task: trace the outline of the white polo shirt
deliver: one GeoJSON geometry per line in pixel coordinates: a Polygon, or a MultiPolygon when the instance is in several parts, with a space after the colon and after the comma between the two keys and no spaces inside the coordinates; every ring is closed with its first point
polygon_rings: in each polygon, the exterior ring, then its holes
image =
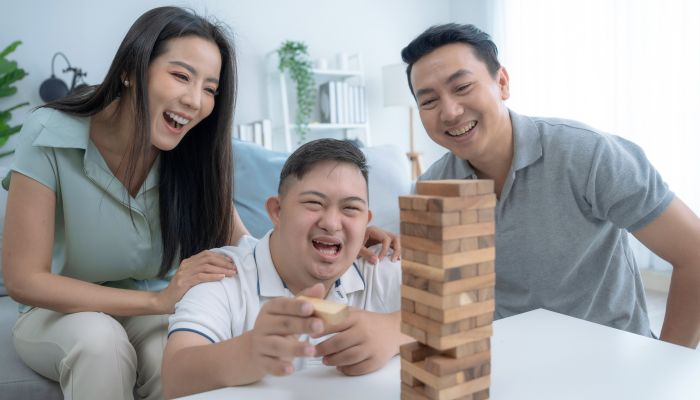
{"type": "MultiPolygon", "coordinates": [[[[238,269],[238,273],[232,277],[227,277],[220,281],[204,283],[192,287],[175,306],[176,311],[169,319],[169,335],[176,331],[188,331],[198,333],[214,343],[230,339],[252,330],[261,307],[268,301],[276,297],[294,297],[278,274],[271,257],[269,244],[270,230],[260,241],[249,236],[242,237],[236,247],[229,246],[211,250],[231,257],[238,269]]],[[[359,256],[350,268],[338,279],[325,299],[373,312],[385,314],[400,311],[400,296],[401,274],[400,262],[392,263],[390,259],[391,252],[375,266],[359,256]]],[[[297,371],[310,367],[322,365],[321,358],[296,358],[293,363],[297,371]]],[[[314,339],[305,334],[300,337],[300,341],[318,344],[332,335],[314,339]]],[[[382,246],[378,245],[369,248],[377,254],[382,246]]]]}

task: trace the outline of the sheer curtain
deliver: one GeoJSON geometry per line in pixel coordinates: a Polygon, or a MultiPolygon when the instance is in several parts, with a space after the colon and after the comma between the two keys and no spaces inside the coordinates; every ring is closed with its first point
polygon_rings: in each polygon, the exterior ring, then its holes
{"type": "MultiPolygon", "coordinates": [[[[574,119],[633,141],[642,147],[650,160],[679,198],[700,215],[700,164],[697,153],[700,149],[700,131],[698,121],[700,103],[700,1],[694,0],[498,0],[493,3],[493,36],[499,48],[499,58],[510,74],[511,99],[506,102],[514,111],[531,116],[552,116],[574,119]]],[[[649,252],[639,242],[633,241],[639,266],[667,270],[671,266],[649,252]]]]}

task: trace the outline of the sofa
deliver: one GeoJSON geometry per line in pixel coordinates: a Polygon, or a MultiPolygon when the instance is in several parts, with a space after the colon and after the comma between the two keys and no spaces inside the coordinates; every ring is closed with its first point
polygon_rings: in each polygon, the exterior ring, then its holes
{"type": "MultiPolygon", "coordinates": [[[[262,237],[272,226],[264,208],[264,201],[268,197],[276,194],[281,169],[289,153],[270,151],[252,143],[234,140],[235,167],[234,182],[234,196],[236,207],[243,222],[254,237],[262,237]]],[[[370,208],[373,212],[372,224],[390,232],[399,233],[399,213],[397,196],[411,193],[412,187],[410,164],[403,150],[393,145],[362,148],[367,158],[370,169],[369,188],[370,208]]],[[[34,372],[24,364],[15,351],[12,341],[11,332],[18,314],[18,305],[7,294],[3,282],[0,276],[0,399],[9,400],[41,399],[45,400],[62,399],[62,393],[58,384],[34,372]]],[[[7,192],[0,190],[0,227],[4,221],[7,192]]],[[[5,173],[0,168],[0,173],[4,178],[5,173]]]]}

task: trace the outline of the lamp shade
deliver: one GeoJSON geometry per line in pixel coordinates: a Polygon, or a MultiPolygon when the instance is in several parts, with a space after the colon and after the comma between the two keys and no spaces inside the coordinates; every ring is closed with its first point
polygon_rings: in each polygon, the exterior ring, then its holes
{"type": "Polygon", "coordinates": [[[395,106],[416,107],[416,102],[409,89],[406,74],[406,64],[396,64],[383,67],[383,85],[384,107],[395,106]]]}

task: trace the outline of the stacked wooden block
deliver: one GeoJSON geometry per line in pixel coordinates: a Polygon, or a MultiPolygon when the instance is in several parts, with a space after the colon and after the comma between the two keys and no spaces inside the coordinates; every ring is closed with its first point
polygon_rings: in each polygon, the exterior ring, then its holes
{"type": "Polygon", "coordinates": [[[481,400],[489,399],[490,373],[490,341],[495,303],[495,232],[494,209],[496,202],[493,180],[445,180],[417,182],[417,195],[400,196],[402,260],[402,332],[413,337],[418,341],[401,346],[401,400],[429,399],[438,400],[466,399],[481,400]]]}

